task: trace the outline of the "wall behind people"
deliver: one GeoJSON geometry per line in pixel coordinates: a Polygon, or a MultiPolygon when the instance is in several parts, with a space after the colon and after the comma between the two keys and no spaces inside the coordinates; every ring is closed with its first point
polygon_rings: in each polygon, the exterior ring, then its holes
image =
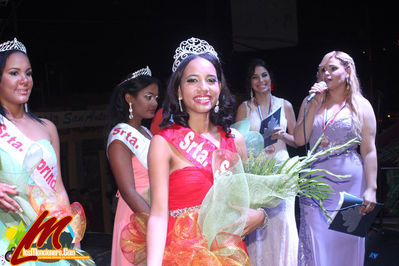
{"type": "MultiPolygon", "coordinates": [[[[32,63],[35,67],[35,93],[31,108],[35,111],[45,111],[49,108],[61,107],[67,102],[69,107],[79,109],[79,105],[107,103],[108,89],[117,82],[121,73],[126,73],[136,65],[151,64],[154,73],[162,79],[169,75],[171,60],[166,55],[175,48],[174,40],[188,37],[192,34],[210,40],[223,56],[225,73],[235,93],[239,74],[236,56],[247,56],[247,53],[235,53],[232,32],[234,18],[233,5],[230,0],[206,1],[195,7],[199,12],[189,12],[191,7],[182,1],[178,1],[171,5],[164,1],[155,0],[143,1],[84,1],[78,5],[73,1],[60,3],[48,1],[2,1],[0,8],[0,32],[2,39],[15,36],[33,40],[31,47],[36,54],[30,54],[32,63]],[[85,62],[90,64],[84,70],[77,67],[77,62],[85,62]],[[93,67],[92,62],[101,64],[93,67]]],[[[397,36],[396,14],[386,0],[382,6],[379,2],[356,1],[350,3],[338,0],[333,6],[322,2],[296,1],[298,33],[298,41],[296,47],[260,51],[262,47],[249,53],[263,53],[251,56],[265,58],[275,66],[277,75],[283,75],[284,79],[279,82],[282,87],[286,81],[306,88],[310,83],[308,76],[317,60],[314,56],[335,49],[348,51],[358,60],[362,57],[359,67],[375,73],[371,81],[366,78],[363,87],[372,82],[374,87],[373,98],[378,90],[383,91],[383,107],[397,105],[393,100],[398,93],[394,88],[398,78],[394,71],[395,59],[398,55],[398,46],[393,36],[397,36]],[[321,21],[327,9],[330,19],[318,24],[314,21],[321,21]],[[281,61],[281,67],[286,69],[290,75],[285,74],[275,62],[281,61]],[[297,59],[304,62],[300,68],[294,69],[300,63],[297,59]],[[294,82],[299,77],[303,77],[302,83],[294,82]],[[334,17],[346,17],[345,21],[334,17]],[[329,29],[327,35],[324,27],[329,29]]],[[[296,105],[294,99],[290,99],[295,109],[296,105]]],[[[279,6],[292,0],[282,1],[279,6]]],[[[253,5],[254,10],[260,6],[253,5]]]]}
{"type": "MultiPolygon", "coordinates": [[[[273,69],[274,85],[274,89],[273,94],[279,97],[286,99],[292,103],[296,116],[298,116],[299,108],[304,96],[308,94],[307,88],[315,82],[317,69],[313,67],[319,63],[318,55],[330,51],[331,44],[326,43],[320,47],[307,46],[301,47],[302,52],[298,53],[298,48],[287,48],[264,51],[256,51],[248,53],[234,53],[231,63],[231,71],[228,77],[231,89],[236,96],[237,104],[249,98],[245,90],[245,68],[250,58],[259,57],[264,58],[273,69]]],[[[359,63],[358,71],[361,81],[363,92],[366,98],[370,99],[374,97],[371,92],[368,77],[369,68],[367,63],[368,57],[357,47],[353,46],[348,43],[343,43],[338,46],[353,55],[359,63]]]]}

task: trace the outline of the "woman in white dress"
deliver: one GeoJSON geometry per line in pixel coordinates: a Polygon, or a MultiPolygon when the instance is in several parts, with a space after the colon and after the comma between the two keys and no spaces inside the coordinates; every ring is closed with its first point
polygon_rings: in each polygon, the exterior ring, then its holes
{"type": "MultiPolygon", "coordinates": [[[[296,148],[297,147],[294,141],[293,134],[296,122],[295,114],[291,103],[284,99],[276,97],[271,94],[271,79],[270,74],[263,60],[259,59],[253,59],[248,68],[246,85],[251,92],[251,96],[250,100],[244,101],[238,108],[236,118],[236,122],[248,118],[250,122],[250,130],[259,132],[262,121],[281,107],[280,116],[280,125],[274,128],[271,137],[272,140],[277,139],[277,142],[265,147],[263,151],[270,159],[274,157],[278,160],[286,160],[289,156],[287,149],[286,144],[296,148]]],[[[276,208],[266,209],[269,219],[269,223],[265,229],[257,229],[246,237],[247,246],[250,258],[253,265],[271,265],[275,266],[280,265],[297,265],[298,237],[295,218],[295,198],[282,201],[276,208]]]]}

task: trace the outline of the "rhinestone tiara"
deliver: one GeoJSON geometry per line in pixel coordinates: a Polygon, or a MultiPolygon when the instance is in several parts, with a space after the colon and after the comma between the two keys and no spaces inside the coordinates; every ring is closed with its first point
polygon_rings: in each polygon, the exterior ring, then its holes
{"type": "Polygon", "coordinates": [[[146,68],[143,68],[136,71],[130,75],[130,76],[120,83],[121,84],[129,80],[136,78],[140,76],[152,76],[152,73],[149,67],[147,65],[146,68]]]}
{"type": "Polygon", "coordinates": [[[3,42],[4,43],[0,44],[0,52],[3,52],[13,50],[18,50],[24,52],[25,54],[27,53],[26,48],[24,45],[15,38],[13,39],[15,40],[3,42]]]}
{"type": "Polygon", "coordinates": [[[174,62],[172,67],[172,71],[175,72],[181,62],[190,55],[193,54],[199,55],[200,54],[210,53],[218,59],[218,55],[214,48],[210,45],[207,41],[192,37],[187,40],[181,42],[179,47],[176,49],[175,54],[173,57],[174,58],[174,62]]]}

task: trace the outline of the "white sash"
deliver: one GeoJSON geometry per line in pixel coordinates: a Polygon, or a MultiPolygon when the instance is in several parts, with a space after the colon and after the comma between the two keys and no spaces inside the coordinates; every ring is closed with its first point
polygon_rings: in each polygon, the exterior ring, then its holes
{"type": "MultiPolygon", "coordinates": [[[[108,154],[108,147],[114,140],[118,140],[124,143],[132,152],[144,166],[148,169],[147,158],[148,151],[150,143],[150,139],[147,138],[141,134],[138,130],[131,126],[125,123],[119,123],[113,128],[109,134],[107,144],[107,156],[108,154]]],[[[147,132],[151,136],[152,136],[151,132],[146,128],[142,126],[147,132]]]]}
{"type": "Polygon", "coordinates": [[[23,167],[25,158],[28,152],[32,152],[32,148],[36,147],[41,149],[42,157],[30,177],[43,189],[50,189],[55,190],[56,180],[58,175],[57,168],[57,161],[47,148],[42,145],[38,142],[33,141],[27,137],[10,121],[6,118],[0,115],[0,147],[5,151],[18,163],[23,167]]]}

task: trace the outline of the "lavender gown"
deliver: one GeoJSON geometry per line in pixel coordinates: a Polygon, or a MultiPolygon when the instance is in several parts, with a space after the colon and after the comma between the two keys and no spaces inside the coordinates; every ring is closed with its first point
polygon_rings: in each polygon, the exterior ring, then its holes
{"type": "MultiPolygon", "coordinates": [[[[355,266],[364,264],[365,242],[364,238],[329,230],[327,220],[315,203],[310,200],[300,198],[300,205],[301,214],[299,236],[300,242],[298,260],[299,265],[319,266],[336,265],[344,266],[346,265],[355,266]]],[[[336,174],[349,174],[353,176],[344,180],[329,176],[325,176],[335,193],[332,197],[323,202],[327,210],[334,210],[339,200],[339,192],[345,191],[356,196],[361,197],[365,189],[365,176],[361,157],[357,150],[357,145],[353,144],[352,146],[344,151],[337,151],[317,161],[312,168],[326,169],[336,174]]],[[[318,138],[324,133],[330,141],[326,147],[333,145],[342,144],[355,137],[355,132],[350,114],[345,115],[342,111],[336,118],[324,131],[322,126],[323,118],[322,114],[316,115],[310,140],[310,146],[313,147],[318,138]]],[[[323,149],[321,144],[318,149],[323,149]]],[[[327,141],[322,144],[326,145],[327,141]]]]}

